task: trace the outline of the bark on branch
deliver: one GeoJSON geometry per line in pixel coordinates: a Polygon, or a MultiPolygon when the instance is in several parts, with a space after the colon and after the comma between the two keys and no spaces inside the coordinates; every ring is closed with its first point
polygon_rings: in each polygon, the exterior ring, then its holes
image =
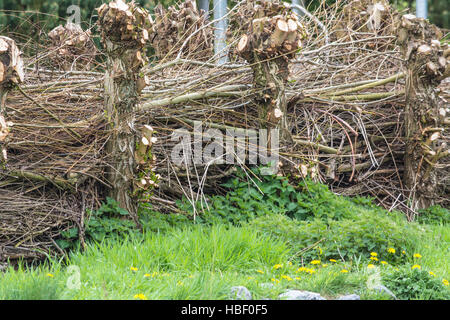
{"type": "Polygon", "coordinates": [[[440,110],[440,101],[435,90],[439,84],[448,74],[450,63],[449,57],[444,54],[448,49],[448,45],[439,43],[443,33],[435,26],[423,19],[410,15],[404,15],[399,22],[398,40],[402,47],[402,52],[405,58],[406,80],[406,102],[405,119],[406,141],[404,184],[410,192],[410,198],[414,210],[426,208],[433,204],[437,182],[436,166],[439,159],[448,154],[446,144],[439,141],[443,131],[440,110]]]}
{"type": "Polygon", "coordinates": [[[137,213],[137,200],[134,195],[136,185],[135,178],[137,167],[135,159],[136,140],[135,123],[135,114],[139,99],[139,92],[143,89],[141,70],[146,63],[145,46],[149,39],[149,28],[151,24],[151,18],[147,11],[138,7],[134,2],[127,4],[120,0],[116,0],[97,8],[99,18],[98,22],[101,31],[102,41],[107,53],[107,69],[105,79],[105,106],[108,119],[113,131],[112,136],[107,145],[107,150],[111,166],[108,176],[111,185],[110,196],[118,201],[119,205],[128,211],[139,227],[137,213]]]}
{"type": "Polygon", "coordinates": [[[285,90],[285,86],[288,80],[289,71],[288,67],[290,59],[294,58],[296,53],[302,45],[302,40],[306,35],[304,27],[300,23],[296,14],[290,10],[288,6],[278,1],[250,1],[243,11],[251,21],[245,34],[243,34],[237,46],[237,54],[249,62],[253,71],[254,80],[254,88],[259,89],[256,99],[259,109],[259,116],[263,123],[269,122],[271,127],[281,128],[282,140],[292,141],[287,120],[287,104],[285,90]]]}
{"type": "Polygon", "coordinates": [[[12,39],[6,37],[0,36],[0,165],[6,163],[7,159],[7,150],[6,145],[12,123],[6,121],[6,100],[8,92],[12,89],[12,87],[23,82],[24,80],[24,69],[20,51],[12,39]]]}

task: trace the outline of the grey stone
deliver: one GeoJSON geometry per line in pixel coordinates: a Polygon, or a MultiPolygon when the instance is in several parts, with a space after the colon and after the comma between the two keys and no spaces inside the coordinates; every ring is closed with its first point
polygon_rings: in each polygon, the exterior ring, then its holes
{"type": "Polygon", "coordinates": [[[349,295],[345,295],[338,298],[337,300],[360,300],[360,296],[355,294],[351,294],[349,295]]]}
{"type": "Polygon", "coordinates": [[[250,291],[245,287],[241,286],[236,286],[231,288],[231,295],[234,300],[252,300],[252,295],[250,291]]]}
{"type": "Polygon", "coordinates": [[[291,290],[279,295],[279,298],[283,300],[327,300],[320,295],[321,294],[306,291],[294,290],[291,290]]]}
{"type": "Polygon", "coordinates": [[[388,295],[395,299],[397,299],[393,292],[389,290],[386,286],[382,285],[376,285],[371,288],[371,289],[379,293],[383,293],[388,295]]]}

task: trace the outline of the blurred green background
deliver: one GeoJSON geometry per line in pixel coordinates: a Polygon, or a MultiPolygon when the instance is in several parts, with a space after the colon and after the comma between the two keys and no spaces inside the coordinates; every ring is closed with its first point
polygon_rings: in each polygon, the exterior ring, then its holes
{"type": "MultiPolygon", "coordinates": [[[[94,9],[100,6],[102,2],[108,2],[105,0],[0,0],[0,32],[8,32],[13,31],[20,32],[27,32],[30,36],[30,24],[36,26],[31,30],[31,34],[41,29],[47,30],[63,23],[63,19],[71,15],[65,12],[70,5],[78,5],[81,9],[81,18],[85,28],[92,23],[92,17],[95,13],[94,9]],[[44,13],[37,15],[32,13],[37,11],[44,13]]],[[[445,28],[450,28],[450,17],[449,8],[450,0],[434,0],[428,2],[429,19],[438,26],[445,28]]],[[[392,0],[389,2],[400,9],[410,8],[413,13],[415,12],[415,0],[392,0]]],[[[151,1],[153,0],[136,0],[144,7],[151,10],[156,4],[161,3],[165,6],[175,4],[176,0],[151,1]]],[[[313,8],[321,1],[319,0],[305,0],[305,4],[313,8]]],[[[326,0],[331,4],[335,0],[326,0]]],[[[229,1],[229,5],[233,5],[233,1],[229,1]]],[[[212,7],[212,0],[209,5],[212,7]]]]}

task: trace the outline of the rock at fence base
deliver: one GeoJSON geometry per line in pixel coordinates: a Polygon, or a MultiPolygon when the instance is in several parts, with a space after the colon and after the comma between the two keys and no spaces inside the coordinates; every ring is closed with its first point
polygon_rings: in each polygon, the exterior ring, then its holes
{"type": "Polygon", "coordinates": [[[371,288],[371,289],[379,293],[385,294],[390,296],[395,299],[397,299],[393,292],[389,290],[386,286],[382,285],[377,285],[371,288]]]}
{"type": "Polygon", "coordinates": [[[231,295],[232,299],[237,300],[252,300],[252,295],[250,291],[245,287],[241,286],[236,286],[231,288],[231,295]]]}
{"type": "Polygon", "coordinates": [[[361,300],[359,295],[353,294],[349,294],[351,295],[345,295],[338,298],[337,300],[361,300]]]}
{"type": "Polygon", "coordinates": [[[327,300],[320,295],[321,294],[306,291],[294,290],[291,290],[279,295],[279,298],[283,300],[327,300]]]}

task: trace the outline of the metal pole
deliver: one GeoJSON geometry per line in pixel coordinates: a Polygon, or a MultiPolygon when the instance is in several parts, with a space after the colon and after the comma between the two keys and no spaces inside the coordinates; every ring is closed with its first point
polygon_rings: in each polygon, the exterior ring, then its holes
{"type": "Polygon", "coordinates": [[[416,16],[420,18],[424,18],[427,19],[427,10],[428,12],[427,4],[427,0],[416,0],[416,16]]]}
{"type": "Polygon", "coordinates": [[[203,9],[206,13],[209,11],[209,0],[199,0],[199,9],[203,9]]]}
{"type": "Polygon", "coordinates": [[[227,0],[213,0],[214,10],[214,20],[218,20],[215,25],[215,41],[214,46],[215,54],[219,57],[218,62],[219,65],[224,64],[228,62],[226,47],[227,47],[226,42],[227,19],[223,18],[227,13],[227,0]]]}
{"type": "MultiPolygon", "coordinates": [[[[300,6],[304,8],[305,7],[304,2],[304,0],[292,0],[292,4],[295,5],[300,6]]],[[[305,14],[302,11],[295,7],[293,8],[295,9],[293,9],[295,13],[299,16],[303,16],[305,14]]]]}

